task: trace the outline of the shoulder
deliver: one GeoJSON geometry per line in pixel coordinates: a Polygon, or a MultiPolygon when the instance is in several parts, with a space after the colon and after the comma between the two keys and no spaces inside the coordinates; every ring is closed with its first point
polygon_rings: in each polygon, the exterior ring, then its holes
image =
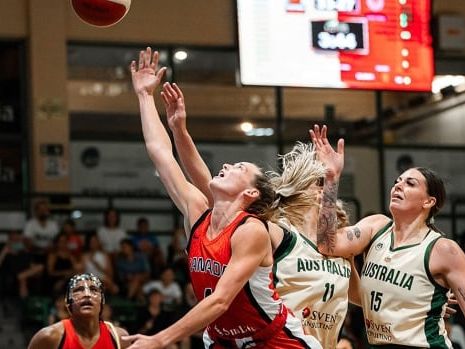
{"type": "Polygon", "coordinates": [[[370,215],[365,217],[359,221],[360,222],[356,224],[362,223],[365,224],[371,224],[381,228],[387,224],[391,221],[391,219],[385,215],[381,214],[373,214],[375,215],[370,215]]]}
{"type": "Polygon", "coordinates": [[[117,336],[122,348],[127,348],[129,345],[129,343],[126,343],[122,338],[123,336],[127,336],[129,335],[127,331],[123,328],[116,326],[113,325],[109,322],[105,321],[105,324],[108,329],[113,337],[116,335],[117,336]]]}
{"type": "Polygon", "coordinates": [[[273,249],[276,249],[281,243],[284,237],[284,230],[278,225],[272,222],[268,222],[269,232],[270,237],[272,244],[273,249]]]}
{"type": "Polygon", "coordinates": [[[52,349],[57,348],[63,336],[64,328],[62,322],[57,323],[46,327],[40,330],[34,335],[29,344],[29,349],[40,349],[44,348],[52,349]]]}
{"type": "Polygon", "coordinates": [[[270,236],[266,226],[263,221],[253,216],[246,218],[244,223],[238,226],[231,239],[232,242],[236,241],[240,241],[242,244],[249,241],[255,245],[265,243],[270,243],[270,236]]]}
{"type": "Polygon", "coordinates": [[[435,264],[440,265],[449,266],[449,263],[453,261],[457,258],[462,256],[463,252],[460,246],[454,241],[450,239],[440,237],[434,244],[431,251],[431,259],[435,264]]]}

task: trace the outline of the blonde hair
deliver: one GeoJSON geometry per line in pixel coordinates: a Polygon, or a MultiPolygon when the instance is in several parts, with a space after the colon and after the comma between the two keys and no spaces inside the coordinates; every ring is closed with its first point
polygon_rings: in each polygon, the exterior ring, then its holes
{"type": "Polygon", "coordinates": [[[300,142],[298,142],[289,153],[278,156],[282,163],[283,170],[281,174],[274,172],[268,172],[276,197],[271,207],[270,221],[278,222],[280,218],[284,218],[294,225],[299,225],[303,224],[303,212],[307,211],[312,207],[320,205],[317,199],[317,192],[309,193],[308,189],[310,185],[317,183],[320,178],[324,178],[325,174],[325,168],[322,162],[316,159],[316,153],[313,145],[300,142]]]}
{"type": "Polygon", "coordinates": [[[339,229],[350,225],[350,219],[349,215],[345,209],[345,204],[342,200],[338,199],[337,198],[336,205],[336,209],[337,223],[337,228],[339,229]]]}

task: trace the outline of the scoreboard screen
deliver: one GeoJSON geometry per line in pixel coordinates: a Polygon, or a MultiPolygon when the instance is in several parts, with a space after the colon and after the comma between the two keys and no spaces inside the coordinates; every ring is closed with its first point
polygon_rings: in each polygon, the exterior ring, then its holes
{"type": "Polygon", "coordinates": [[[431,0],[237,0],[241,83],[247,85],[256,85],[389,90],[422,91],[431,91],[434,68],[432,41],[430,29],[431,11],[431,0]]]}

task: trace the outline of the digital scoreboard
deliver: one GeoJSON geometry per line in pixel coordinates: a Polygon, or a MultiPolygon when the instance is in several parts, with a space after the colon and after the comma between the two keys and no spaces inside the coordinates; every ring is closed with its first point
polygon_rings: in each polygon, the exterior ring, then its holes
{"type": "Polygon", "coordinates": [[[432,41],[430,30],[431,10],[431,0],[237,0],[241,82],[246,85],[292,86],[415,91],[430,91],[434,72],[432,41]]]}

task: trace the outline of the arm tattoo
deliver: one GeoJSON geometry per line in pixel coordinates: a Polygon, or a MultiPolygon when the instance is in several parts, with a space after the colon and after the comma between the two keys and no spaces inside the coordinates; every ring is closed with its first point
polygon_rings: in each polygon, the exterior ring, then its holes
{"type": "Polygon", "coordinates": [[[319,213],[317,236],[317,245],[324,251],[330,253],[334,252],[336,243],[337,225],[336,203],[338,188],[338,181],[334,182],[325,182],[323,190],[322,204],[319,213]]]}

